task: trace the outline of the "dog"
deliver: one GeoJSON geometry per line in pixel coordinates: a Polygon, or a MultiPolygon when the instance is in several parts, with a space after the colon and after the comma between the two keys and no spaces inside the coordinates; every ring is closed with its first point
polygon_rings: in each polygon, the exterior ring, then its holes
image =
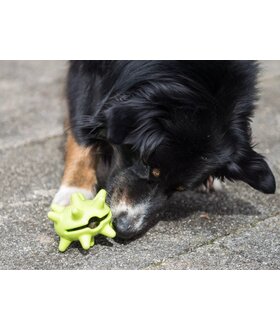
{"type": "Polygon", "coordinates": [[[257,81],[259,66],[256,61],[70,61],[67,83],[67,95],[69,107],[69,126],[67,133],[65,168],[61,186],[54,199],[56,204],[67,205],[72,192],[80,191],[88,198],[92,198],[99,186],[108,189],[108,199],[114,218],[113,223],[119,237],[125,239],[131,239],[144,233],[149,227],[152,216],[175,191],[192,190],[204,185],[209,189],[214,189],[220,180],[243,181],[255,189],[267,194],[274,193],[276,188],[274,176],[263,156],[256,152],[252,144],[250,124],[258,98],[257,81]]]}

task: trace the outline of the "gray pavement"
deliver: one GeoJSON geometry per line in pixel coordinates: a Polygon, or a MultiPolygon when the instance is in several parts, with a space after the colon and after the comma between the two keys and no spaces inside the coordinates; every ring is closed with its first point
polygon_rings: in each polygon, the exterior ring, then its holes
{"type": "MultiPolygon", "coordinates": [[[[98,237],[96,246],[87,251],[83,251],[76,242],[64,253],[57,252],[58,239],[46,215],[53,196],[59,185],[63,167],[63,120],[66,109],[66,103],[64,97],[64,82],[68,63],[60,61],[0,61],[0,236],[0,269],[280,269],[280,200],[279,191],[274,195],[265,195],[254,190],[243,183],[227,184],[224,192],[207,195],[199,193],[188,192],[175,194],[162,211],[157,215],[159,222],[144,236],[129,243],[98,237]]],[[[279,186],[280,176],[280,61],[262,62],[263,71],[260,77],[260,89],[261,97],[253,124],[254,139],[258,144],[257,149],[265,155],[275,174],[279,186]]]]}

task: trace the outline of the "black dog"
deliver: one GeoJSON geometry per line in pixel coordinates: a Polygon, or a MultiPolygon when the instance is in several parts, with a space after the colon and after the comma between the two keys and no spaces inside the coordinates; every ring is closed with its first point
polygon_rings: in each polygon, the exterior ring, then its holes
{"type": "Polygon", "coordinates": [[[269,167],[261,155],[254,151],[251,141],[250,122],[257,99],[256,81],[258,72],[258,64],[253,61],[72,61],[70,65],[68,84],[68,93],[70,116],[70,128],[67,143],[66,165],[62,185],[54,200],[61,204],[68,204],[70,194],[74,191],[82,191],[90,198],[97,183],[108,188],[109,200],[114,216],[114,223],[119,237],[130,238],[142,232],[147,228],[152,212],[162,206],[165,199],[177,190],[194,189],[211,178],[215,178],[244,181],[254,188],[265,193],[275,193],[275,179],[269,167]]]}

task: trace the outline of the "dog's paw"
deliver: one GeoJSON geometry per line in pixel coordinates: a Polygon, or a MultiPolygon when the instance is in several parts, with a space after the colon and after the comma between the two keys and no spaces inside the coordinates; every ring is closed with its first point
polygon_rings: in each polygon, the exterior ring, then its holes
{"type": "Polygon", "coordinates": [[[215,192],[222,191],[224,188],[224,183],[220,180],[211,176],[207,179],[206,185],[204,184],[197,188],[197,192],[207,193],[211,192],[215,192]]]}
{"type": "Polygon", "coordinates": [[[94,197],[94,193],[93,192],[82,188],[65,186],[62,185],[59,189],[54,198],[52,202],[53,204],[57,204],[63,206],[65,206],[69,204],[70,202],[70,198],[73,193],[78,192],[82,193],[85,197],[87,199],[91,199],[94,197]]]}

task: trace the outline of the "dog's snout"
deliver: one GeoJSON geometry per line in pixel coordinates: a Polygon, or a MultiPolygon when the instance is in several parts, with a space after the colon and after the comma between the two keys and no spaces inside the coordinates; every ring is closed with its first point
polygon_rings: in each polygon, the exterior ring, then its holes
{"type": "Polygon", "coordinates": [[[133,237],[134,233],[133,229],[131,225],[131,221],[129,221],[128,216],[129,215],[125,212],[123,212],[119,214],[117,218],[114,219],[113,224],[115,229],[117,233],[117,236],[124,239],[129,239],[133,237]]]}

